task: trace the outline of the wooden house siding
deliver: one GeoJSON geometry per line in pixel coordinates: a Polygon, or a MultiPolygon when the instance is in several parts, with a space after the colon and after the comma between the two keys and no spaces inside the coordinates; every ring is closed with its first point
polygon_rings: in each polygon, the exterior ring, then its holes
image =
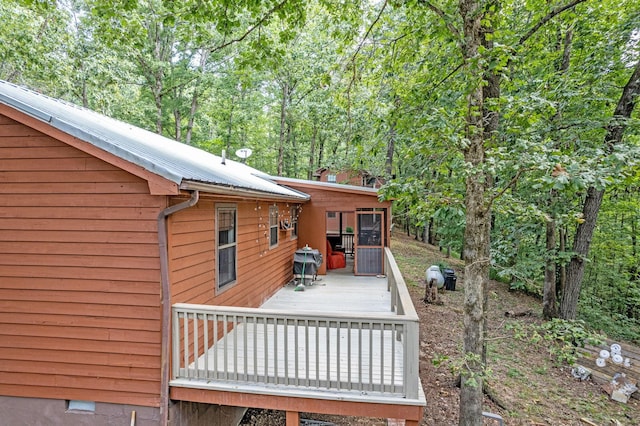
{"type": "MultiPolygon", "coordinates": [[[[232,306],[257,307],[292,278],[292,256],[297,247],[297,239],[291,239],[291,231],[278,230],[278,244],[271,248],[268,240],[269,230],[269,206],[274,204],[269,202],[243,201],[231,202],[224,200],[201,199],[196,206],[177,213],[170,217],[169,228],[171,303],[211,304],[232,306]],[[237,278],[236,283],[216,293],[216,206],[237,206],[237,278]]],[[[277,203],[281,218],[290,218],[289,204],[277,203]]]]}
{"type": "Polygon", "coordinates": [[[353,170],[347,171],[335,171],[323,168],[318,170],[314,173],[314,177],[321,182],[345,184],[357,186],[367,187],[380,188],[384,182],[384,178],[373,176],[362,170],[357,171],[353,170]],[[333,176],[330,181],[329,176],[333,176]]]}
{"type": "Polygon", "coordinates": [[[14,396],[88,400],[149,406],[159,406],[160,382],[160,268],[156,216],[165,205],[167,198],[149,195],[149,184],[142,179],[0,114],[0,385],[3,395],[14,396]]]}

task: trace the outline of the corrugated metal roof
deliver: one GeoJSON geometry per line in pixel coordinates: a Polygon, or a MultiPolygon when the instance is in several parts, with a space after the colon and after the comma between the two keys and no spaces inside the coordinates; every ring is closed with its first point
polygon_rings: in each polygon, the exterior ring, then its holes
{"type": "Polygon", "coordinates": [[[37,93],[28,89],[0,80],[0,102],[32,116],[62,131],[180,185],[192,182],[247,190],[284,197],[306,200],[309,196],[277,184],[271,180],[267,174],[240,163],[227,159],[222,165],[222,158],[202,150],[108,117],[93,111],[37,93]]]}

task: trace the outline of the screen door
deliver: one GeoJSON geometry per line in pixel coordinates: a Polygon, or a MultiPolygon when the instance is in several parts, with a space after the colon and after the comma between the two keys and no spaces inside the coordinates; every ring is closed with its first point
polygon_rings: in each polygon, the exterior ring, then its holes
{"type": "Polygon", "coordinates": [[[383,252],[384,248],[383,223],[383,216],[382,212],[370,211],[358,211],[356,214],[356,230],[355,253],[355,275],[377,275],[383,273],[383,252]]]}

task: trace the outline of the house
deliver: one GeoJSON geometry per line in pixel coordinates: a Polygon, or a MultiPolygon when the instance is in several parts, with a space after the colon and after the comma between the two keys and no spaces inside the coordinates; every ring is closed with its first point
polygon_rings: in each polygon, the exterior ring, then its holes
{"type": "MultiPolygon", "coordinates": [[[[292,280],[292,254],[306,245],[324,250],[326,224],[318,234],[316,219],[326,217],[329,201],[341,193],[334,188],[307,187],[305,183],[274,178],[247,166],[168,139],[96,113],[5,82],[0,82],[0,307],[0,415],[7,424],[134,424],[139,425],[236,424],[247,406],[287,410],[287,424],[297,424],[298,411],[324,412],[332,400],[337,414],[373,413],[403,418],[413,425],[421,418],[424,399],[417,376],[417,317],[410,310],[405,287],[387,246],[390,206],[371,202],[377,198],[366,192],[345,195],[359,203],[348,210],[360,216],[362,235],[378,234],[358,255],[363,265],[357,271],[371,275],[373,267],[388,274],[393,315],[333,315],[330,310],[324,315],[260,310],[263,304],[292,280]],[[350,317],[359,318],[360,333],[384,347],[383,335],[397,336],[389,346],[403,358],[376,364],[391,371],[391,385],[370,376],[370,391],[340,392],[333,381],[302,384],[281,383],[277,373],[244,375],[227,364],[227,350],[235,368],[240,357],[257,359],[256,349],[249,354],[250,341],[238,346],[240,331],[264,325],[264,346],[277,344],[282,337],[268,335],[298,320],[329,336],[342,324],[351,324],[350,317]],[[224,348],[224,364],[206,366],[210,348],[224,348]],[[300,396],[293,406],[287,392],[300,396]]],[[[379,355],[370,352],[369,360],[378,362],[379,355]]],[[[274,352],[260,354],[268,362],[274,352]]]]}
{"type": "Polygon", "coordinates": [[[344,170],[338,171],[325,167],[314,170],[313,177],[316,181],[322,182],[346,184],[365,187],[376,188],[380,188],[384,183],[384,178],[379,176],[374,175],[364,170],[344,170]]]}

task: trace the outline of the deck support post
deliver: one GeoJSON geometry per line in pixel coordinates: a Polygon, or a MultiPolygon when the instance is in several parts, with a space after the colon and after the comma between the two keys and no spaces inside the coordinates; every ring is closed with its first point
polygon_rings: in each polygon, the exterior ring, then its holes
{"type": "Polygon", "coordinates": [[[300,419],[299,412],[295,411],[286,411],[286,426],[299,426],[300,422],[300,419]]]}

